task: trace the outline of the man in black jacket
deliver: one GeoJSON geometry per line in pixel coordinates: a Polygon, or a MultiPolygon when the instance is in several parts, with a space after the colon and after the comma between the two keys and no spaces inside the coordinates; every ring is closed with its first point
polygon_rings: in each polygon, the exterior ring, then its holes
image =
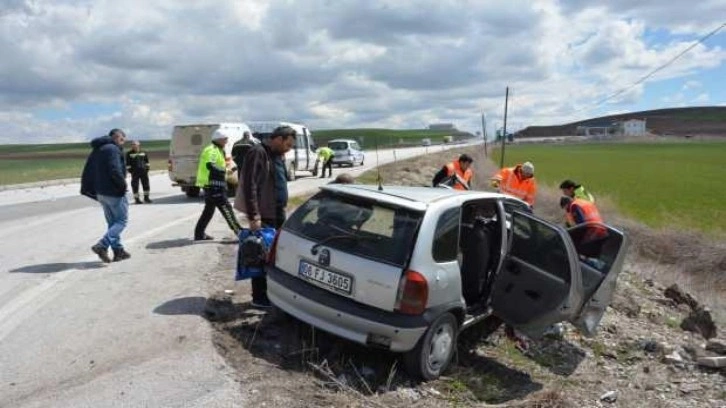
{"type": "Polygon", "coordinates": [[[124,132],[119,129],[112,129],[107,136],[100,137],[91,141],[92,151],[89,156],[84,167],[81,180],[81,194],[98,201],[102,206],[108,227],[107,231],[101,239],[91,249],[102,261],[107,263],[112,261],[107,251],[110,246],[114,253],[113,261],[119,261],[130,258],[130,254],[126,252],[121,242],[121,233],[127,225],[128,215],[128,202],[126,198],[126,169],[122,147],[126,137],[124,132]]]}
{"type": "Polygon", "coordinates": [[[126,153],[126,169],[131,175],[131,185],[134,198],[136,204],[142,204],[139,193],[139,181],[141,181],[144,195],[144,202],[148,203],[152,203],[149,196],[150,192],[150,187],[148,174],[150,167],[149,161],[147,153],[140,149],[140,142],[136,140],[132,141],[132,149],[126,153]]]}

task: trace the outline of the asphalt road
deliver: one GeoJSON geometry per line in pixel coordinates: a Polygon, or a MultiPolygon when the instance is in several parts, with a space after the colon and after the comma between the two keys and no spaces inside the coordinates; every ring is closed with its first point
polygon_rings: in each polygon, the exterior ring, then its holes
{"type": "MultiPolygon", "coordinates": [[[[205,406],[245,406],[233,374],[213,348],[209,326],[201,316],[208,289],[207,274],[215,268],[229,268],[229,289],[235,289],[233,278],[234,259],[220,259],[218,251],[222,245],[234,245],[233,236],[217,213],[207,231],[218,240],[200,243],[191,241],[194,224],[202,209],[202,200],[188,198],[171,185],[166,174],[156,174],[151,179],[153,204],[131,205],[129,225],[123,234],[123,242],[133,258],[119,263],[102,264],[89,249],[105,231],[101,207],[93,201],[78,195],[78,184],[8,190],[0,192],[0,407],[205,406]]],[[[313,191],[329,180],[302,177],[289,185],[292,195],[313,191]]],[[[398,159],[441,150],[441,146],[395,150],[398,159]]],[[[375,153],[367,152],[365,167],[334,169],[334,174],[344,171],[355,175],[376,165],[375,153]]],[[[379,151],[378,163],[383,164],[394,160],[393,150],[379,151]]],[[[236,288],[247,290],[248,282],[236,288]]]]}

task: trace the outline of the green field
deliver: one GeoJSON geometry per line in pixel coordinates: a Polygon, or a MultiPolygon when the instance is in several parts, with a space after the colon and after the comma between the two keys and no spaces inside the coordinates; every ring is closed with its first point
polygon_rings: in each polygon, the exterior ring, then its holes
{"type": "Polygon", "coordinates": [[[423,139],[428,138],[434,144],[439,144],[443,142],[443,137],[453,133],[449,131],[443,131],[423,129],[400,130],[384,129],[334,129],[330,130],[313,130],[313,137],[320,146],[330,140],[338,138],[354,139],[359,141],[365,149],[371,149],[375,148],[376,144],[380,147],[399,145],[419,145],[423,139]]]}
{"type": "MultiPolygon", "coordinates": [[[[537,182],[557,187],[563,179],[570,178],[583,184],[597,196],[607,196],[616,204],[621,212],[653,226],[693,228],[710,232],[726,232],[726,179],[724,175],[726,156],[726,142],[694,142],[684,143],[639,143],[560,145],[508,145],[505,150],[505,166],[529,160],[535,164],[537,182]]],[[[498,166],[501,155],[496,150],[492,158],[498,166]]]]}

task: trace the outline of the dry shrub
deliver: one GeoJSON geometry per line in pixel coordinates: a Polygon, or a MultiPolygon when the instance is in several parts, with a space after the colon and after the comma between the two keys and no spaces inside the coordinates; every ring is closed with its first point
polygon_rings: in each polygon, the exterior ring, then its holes
{"type": "Polygon", "coordinates": [[[568,401],[562,391],[556,390],[547,390],[539,393],[527,400],[524,406],[528,408],[570,408],[574,405],[568,401]]]}

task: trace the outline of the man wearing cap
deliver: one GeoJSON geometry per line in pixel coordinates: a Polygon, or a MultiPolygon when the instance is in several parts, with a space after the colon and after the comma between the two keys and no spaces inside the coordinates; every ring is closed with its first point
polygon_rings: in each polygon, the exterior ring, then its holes
{"type": "Polygon", "coordinates": [[[562,182],[559,187],[561,190],[563,195],[570,198],[575,199],[581,199],[595,203],[595,199],[593,195],[589,192],[580,184],[578,184],[574,181],[567,179],[562,182]]]}
{"type": "Polygon", "coordinates": [[[229,139],[226,129],[216,129],[212,135],[212,142],[201,151],[196,178],[196,186],[204,189],[205,207],[195,227],[194,240],[210,240],[214,238],[204,233],[214,213],[215,208],[219,209],[225,220],[237,237],[241,227],[227,198],[226,165],[224,148],[229,139]]]}
{"type": "Polygon", "coordinates": [[[471,181],[473,174],[471,167],[473,160],[468,154],[461,154],[458,159],[442,167],[435,175],[432,181],[433,188],[440,185],[449,185],[451,188],[459,190],[469,190],[471,187],[471,181]]]}
{"type": "Polygon", "coordinates": [[[518,164],[513,167],[503,168],[494,175],[491,179],[491,186],[498,189],[500,193],[508,194],[523,200],[533,207],[535,202],[537,188],[534,176],[534,166],[530,161],[523,164],[518,164]]]}

